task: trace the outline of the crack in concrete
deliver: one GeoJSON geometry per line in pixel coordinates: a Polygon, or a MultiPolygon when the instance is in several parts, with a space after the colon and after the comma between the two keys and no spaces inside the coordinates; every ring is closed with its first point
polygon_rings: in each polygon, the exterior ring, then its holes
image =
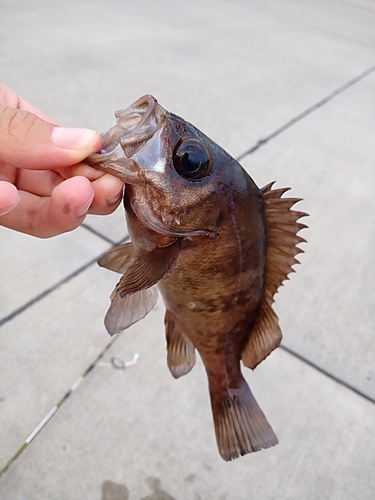
{"type": "Polygon", "coordinates": [[[278,347],[280,348],[299,360],[308,365],[337,383],[341,385],[365,399],[371,403],[375,403],[375,399],[370,396],[364,392],[342,379],[341,379],[312,361],[293,350],[283,344],[278,347]]]}
{"type": "Polygon", "coordinates": [[[266,137],[261,139],[253,146],[248,150],[243,153],[236,158],[237,161],[241,161],[245,157],[253,153],[261,147],[301,120],[330,101],[334,98],[366,77],[370,74],[375,71],[375,64],[360,74],[331,93],[324,98],[313,105],[286,123],[281,127],[266,137]]]}
{"type": "MultiPolygon", "coordinates": [[[[97,263],[97,261],[103,254],[101,254],[88,262],[76,270],[47,289],[42,292],[38,295],[15,310],[11,313],[1,319],[0,320],[0,327],[2,326],[41,300],[74,278],[93,265],[97,263]]],[[[129,236],[127,236],[119,242],[112,246],[116,246],[122,244],[129,240],[129,236]]]]}

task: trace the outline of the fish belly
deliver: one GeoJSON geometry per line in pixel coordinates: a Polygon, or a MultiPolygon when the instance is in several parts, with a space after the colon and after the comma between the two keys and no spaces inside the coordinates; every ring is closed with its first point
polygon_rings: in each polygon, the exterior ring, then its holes
{"type": "Polygon", "coordinates": [[[168,366],[175,377],[181,376],[191,370],[195,362],[195,348],[199,352],[207,372],[216,437],[219,451],[223,459],[230,460],[247,453],[271,446],[277,443],[277,438],[251,392],[241,372],[240,365],[241,354],[258,313],[259,304],[262,298],[264,269],[261,258],[246,262],[237,253],[236,260],[219,252],[216,244],[220,242],[207,240],[200,247],[190,248],[182,252],[172,273],[161,281],[158,285],[166,306],[166,327],[168,358],[168,366]]]}

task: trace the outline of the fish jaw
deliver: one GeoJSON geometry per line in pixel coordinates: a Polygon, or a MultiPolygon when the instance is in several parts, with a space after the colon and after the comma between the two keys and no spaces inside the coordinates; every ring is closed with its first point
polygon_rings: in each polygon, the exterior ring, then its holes
{"type": "Polygon", "coordinates": [[[153,136],[155,132],[164,125],[166,111],[158,103],[154,97],[150,95],[145,95],[138,100],[125,110],[120,110],[115,113],[116,121],[112,128],[102,136],[103,140],[101,153],[107,153],[111,152],[120,144],[125,156],[130,158],[138,150],[153,136]]]}
{"type": "Polygon", "coordinates": [[[116,112],[116,123],[103,137],[103,147],[101,152],[88,157],[85,162],[98,169],[116,176],[123,180],[130,195],[133,210],[143,224],[154,231],[174,237],[187,237],[205,234],[215,236],[227,207],[228,187],[233,184],[233,176],[244,178],[242,170],[234,159],[192,125],[161,107],[153,96],[146,95],[125,110],[116,112]],[[181,151],[186,143],[207,155],[203,165],[207,164],[210,168],[205,176],[190,178],[177,169],[175,161],[176,157],[182,162],[181,158],[187,153],[181,151]],[[225,180],[221,181],[224,173],[225,180]]]}
{"type": "Polygon", "coordinates": [[[95,168],[120,178],[126,185],[131,198],[131,203],[134,211],[144,225],[156,232],[173,237],[185,237],[199,235],[206,233],[206,229],[185,230],[179,227],[181,217],[187,210],[177,211],[162,202],[156,207],[156,197],[150,186],[165,186],[166,169],[168,152],[165,147],[165,140],[162,136],[165,130],[167,112],[161,107],[153,96],[145,95],[125,110],[115,112],[116,121],[110,130],[102,135],[102,149],[100,153],[90,155],[86,160],[87,164],[95,168]]]}
{"type": "MultiPolygon", "coordinates": [[[[145,165],[140,165],[134,155],[148,143],[158,131],[162,128],[165,121],[165,110],[161,107],[153,96],[149,95],[145,95],[138,100],[125,110],[120,110],[115,113],[116,119],[115,123],[106,133],[102,134],[102,148],[100,152],[89,156],[85,161],[89,165],[100,170],[120,178],[125,184],[142,185],[145,183],[143,172],[148,166],[155,169],[160,168],[160,164],[161,160],[153,162],[158,151],[156,151],[145,165]]],[[[156,144],[153,140],[152,147],[156,144]]],[[[153,149],[148,148],[148,152],[153,149]]]]}
{"type": "MultiPolygon", "coordinates": [[[[227,182],[222,183],[218,174],[223,165],[217,165],[226,153],[196,128],[181,118],[166,111],[164,125],[153,136],[132,158],[141,167],[145,181],[145,186],[136,190],[136,196],[132,197],[132,205],[134,210],[145,225],[156,231],[176,236],[215,235],[222,214],[226,210],[228,195],[226,187],[227,182]],[[212,175],[208,175],[198,179],[190,179],[186,178],[178,172],[175,161],[175,155],[184,141],[192,142],[207,153],[211,165],[212,175]]],[[[231,166],[236,162],[230,157],[231,166]]]]}

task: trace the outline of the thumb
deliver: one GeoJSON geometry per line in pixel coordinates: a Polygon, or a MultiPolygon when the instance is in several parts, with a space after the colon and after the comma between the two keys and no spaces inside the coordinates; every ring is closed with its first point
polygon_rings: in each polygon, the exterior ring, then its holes
{"type": "Polygon", "coordinates": [[[101,144],[101,137],[96,131],[82,128],[67,128],[56,126],[42,119],[30,112],[0,105],[0,163],[7,164],[14,167],[32,169],[55,169],[74,165],[99,149],[101,144]]]}

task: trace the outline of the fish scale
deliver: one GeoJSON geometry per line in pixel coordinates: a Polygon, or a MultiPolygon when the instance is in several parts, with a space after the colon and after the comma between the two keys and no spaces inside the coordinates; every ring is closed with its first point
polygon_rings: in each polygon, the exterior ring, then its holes
{"type": "Polygon", "coordinates": [[[299,198],[282,198],[289,188],[273,189],[273,182],[260,189],[238,162],[219,146],[188,122],[162,108],[154,97],[146,94],[126,110],[116,113],[116,123],[103,137],[104,149],[85,160],[89,165],[117,176],[125,182],[124,206],[131,242],[113,249],[99,260],[100,265],[123,274],[111,296],[111,304],[104,321],[110,335],[120,332],[145,316],[156,304],[158,289],[166,305],[165,323],[167,346],[167,363],[172,375],[177,378],[188,373],[195,364],[197,350],[202,358],[207,374],[218,450],[224,460],[231,460],[247,453],[278,444],[277,437],[255,399],[241,372],[241,362],[252,370],[280,344],[282,336],[277,317],[272,307],[275,293],[298,261],[295,257],[301,250],[297,245],[305,240],[296,234],[306,226],[297,221],[307,214],[291,209],[299,198]]]}

